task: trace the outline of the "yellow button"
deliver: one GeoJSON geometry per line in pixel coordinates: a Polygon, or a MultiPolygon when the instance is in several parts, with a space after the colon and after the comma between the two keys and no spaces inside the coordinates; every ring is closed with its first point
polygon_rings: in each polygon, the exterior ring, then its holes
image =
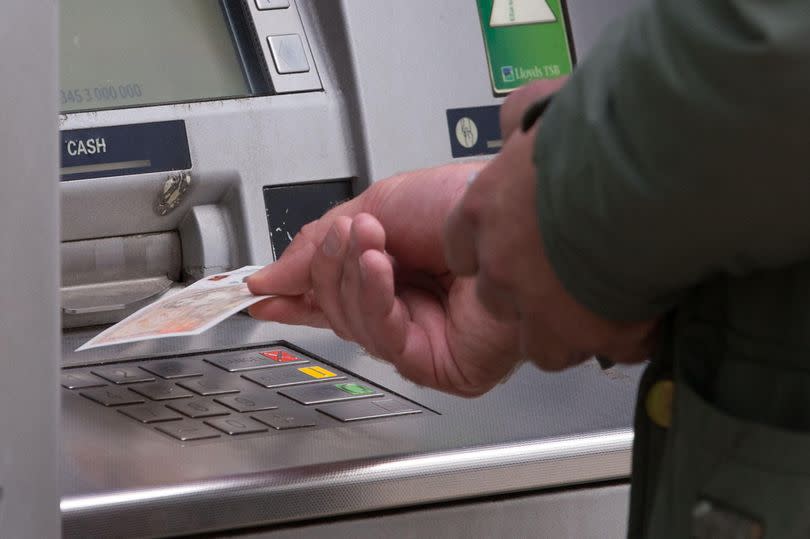
{"type": "Polygon", "coordinates": [[[674,383],[670,380],[662,380],[655,383],[648,392],[645,401],[645,406],[647,414],[651,421],[657,425],[664,428],[669,428],[672,422],[672,411],[674,387],[674,383]]]}
{"type": "Polygon", "coordinates": [[[318,366],[314,367],[299,368],[298,370],[303,373],[317,379],[324,378],[335,377],[336,374],[321,367],[318,366]]]}

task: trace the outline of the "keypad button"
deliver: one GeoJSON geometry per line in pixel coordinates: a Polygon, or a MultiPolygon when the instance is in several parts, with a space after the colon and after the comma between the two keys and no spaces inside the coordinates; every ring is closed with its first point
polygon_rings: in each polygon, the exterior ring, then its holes
{"type": "Polygon", "coordinates": [[[104,367],[95,369],[90,372],[116,384],[126,384],[151,381],[156,380],[153,376],[134,366],[114,366],[110,367],[104,367]]]}
{"type": "Polygon", "coordinates": [[[176,379],[199,376],[203,375],[203,369],[201,363],[196,360],[160,360],[151,362],[141,366],[141,368],[150,373],[165,379],[176,379]]]}
{"type": "Polygon", "coordinates": [[[216,438],[221,436],[220,432],[214,429],[209,426],[185,421],[177,422],[163,424],[155,427],[155,429],[171,436],[181,441],[188,441],[212,438],[216,438]]]}
{"type": "Polygon", "coordinates": [[[205,361],[220,368],[229,372],[237,372],[276,367],[285,365],[304,364],[308,363],[308,360],[295,355],[285,350],[278,349],[257,353],[252,353],[245,355],[205,358],[205,361]]]}
{"type": "Polygon", "coordinates": [[[225,433],[233,436],[236,435],[263,432],[268,430],[266,426],[250,419],[233,417],[225,417],[206,420],[205,423],[225,433]]]}
{"type": "Polygon", "coordinates": [[[268,351],[259,352],[259,354],[277,364],[293,364],[307,362],[307,360],[287,350],[281,349],[266,350],[268,351]]]}
{"type": "Polygon", "coordinates": [[[286,74],[308,72],[310,68],[303,42],[300,35],[296,34],[285,34],[268,36],[268,41],[277,72],[280,74],[286,74]]]}
{"type": "Polygon", "coordinates": [[[327,380],[336,380],[345,379],[345,377],[322,366],[315,365],[304,367],[292,367],[281,369],[275,369],[242,375],[244,378],[260,385],[266,388],[274,388],[320,382],[327,380]]]}
{"type": "Polygon", "coordinates": [[[63,371],[61,374],[61,385],[68,389],[78,389],[83,388],[98,387],[106,385],[105,382],[92,374],[78,371],[63,371]]]}
{"type": "Polygon", "coordinates": [[[187,400],[175,402],[167,405],[170,408],[192,418],[202,418],[226,415],[231,414],[230,410],[218,404],[204,400],[198,400],[187,400]]]}
{"type": "Polygon", "coordinates": [[[192,393],[182,388],[177,386],[174,383],[161,381],[152,383],[139,385],[135,387],[130,388],[130,390],[155,401],[192,397],[192,393]]]}
{"type": "Polygon", "coordinates": [[[256,5],[259,10],[263,10],[284,9],[289,8],[290,5],[289,0],[256,0],[256,5]]]}
{"type": "Polygon", "coordinates": [[[184,381],[177,384],[180,386],[190,390],[200,395],[205,396],[217,395],[233,393],[238,393],[239,389],[235,382],[231,378],[209,377],[184,381]]]}
{"type": "Polygon", "coordinates": [[[346,422],[414,414],[422,413],[421,409],[404,401],[397,399],[390,398],[379,400],[362,400],[326,405],[317,408],[317,410],[338,420],[346,422]]]}
{"type": "Polygon", "coordinates": [[[258,412],[251,415],[252,418],[277,430],[283,430],[315,426],[317,423],[315,416],[310,412],[305,410],[297,410],[292,412],[284,410],[272,410],[270,411],[258,412]]]}
{"type": "Polygon", "coordinates": [[[367,385],[359,383],[351,382],[352,383],[329,384],[315,384],[285,389],[278,393],[292,399],[302,404],[310,405],[384,396],[382,393],[367,385]]]}
{"type": "Polygon", "coordinates": [[[239,412],[249,412],[273,409],[277,408],[278,397],[273,392],[263,392],[244,392],[237,395],[224,396],[215,398],[214,400],[239,412]]]}
{"type": "Polygon", "coordinates": [[[130,406],[117,410],[121,413],[143,423],[152,423],[182,419],[181,415],[161,405],[153,404],[145,404],[147,405],[130,406]]]}
{"type": "Polygon", "coordinates": [[[79,394],[104,406],[115,406],[131,404],[145,403],[145,399],[124,388],[110,387],[101,387],[103,388],[88,389],[81,391],[79,394]]]}

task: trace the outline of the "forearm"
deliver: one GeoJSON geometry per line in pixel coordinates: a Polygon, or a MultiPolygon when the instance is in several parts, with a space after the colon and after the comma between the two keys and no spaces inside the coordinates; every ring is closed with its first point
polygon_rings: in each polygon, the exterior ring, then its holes
{"type": "Polygon", "coordinates": [[[557,97],[545,116],[535,148],[539,179],[538,214],[550,261],[570,292],[592,310],[615,319],[651,318],[671,308],[685,290],[716,273],[740,274],[792,262],[809,254],[810,234],[804,215],[810,201],[805,159],[810,122],[810,43],[810,25],[804,2],[658,1],[638,11],[610,32],[557,97]]]}

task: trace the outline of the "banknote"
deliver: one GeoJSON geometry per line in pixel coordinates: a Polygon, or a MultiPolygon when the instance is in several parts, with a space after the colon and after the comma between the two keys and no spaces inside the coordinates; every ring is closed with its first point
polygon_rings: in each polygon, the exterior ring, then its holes
{"type": "Polygon", "coordinates": [[[80,347],[75,351],[80,351],[100,347],[168,337],[197,335],[211,328],[232,315],[269,296],[255,296],[248,289],[244,279],[262,267],[260,266],[246,266],[236,270],[206,277],[178,292],[170,294],[139,310],[99,334],[80,347]]]}

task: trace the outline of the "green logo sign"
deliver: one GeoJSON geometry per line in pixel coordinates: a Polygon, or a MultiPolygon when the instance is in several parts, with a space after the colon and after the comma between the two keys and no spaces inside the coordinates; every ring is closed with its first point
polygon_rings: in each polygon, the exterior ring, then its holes
{"type": "Polygon", "coordinates": [[[528,82],[535,80],[556,78],[571,73],[573,62],[570,50],[562,0],[477,0],[490,70],[490,75],[494,91],[499,94],[507,93],[528,82]]]}

